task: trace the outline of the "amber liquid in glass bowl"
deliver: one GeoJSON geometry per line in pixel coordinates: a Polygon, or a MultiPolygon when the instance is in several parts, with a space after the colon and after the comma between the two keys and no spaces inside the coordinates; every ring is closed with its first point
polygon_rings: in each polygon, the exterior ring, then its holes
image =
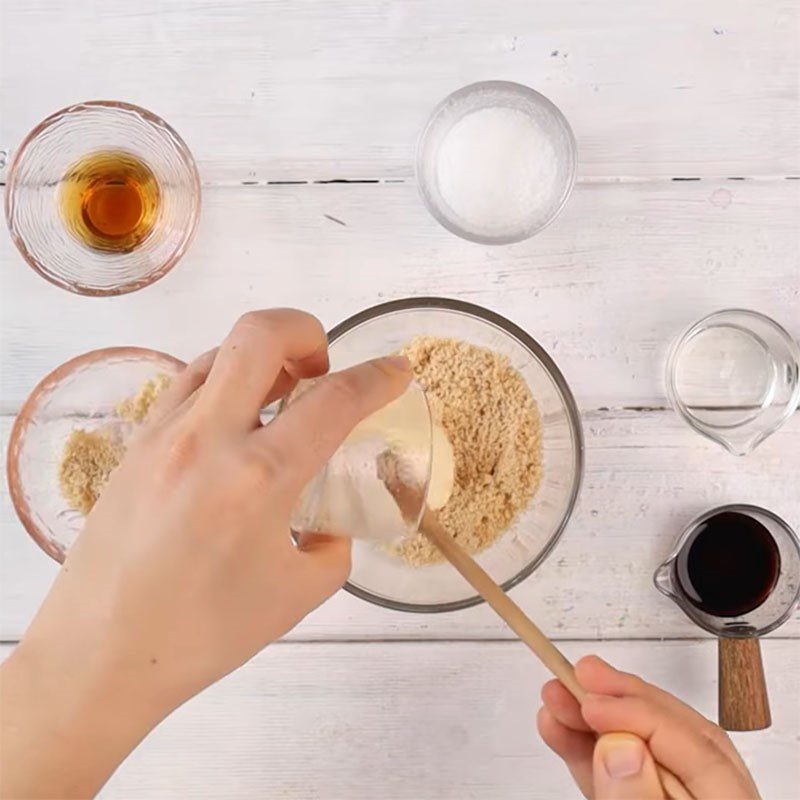
{"type": "Polygon", "coordinates": [[[90,154],[74,163],[67,171],[62,180],[59,196],[61,213],[67,228],[76,239],[95,250],[110,252],[129,252],[138,246],[152,231],[158,217],[161,192],[157,179],[150,168],[140,159],[123,151],[102,151],[90,154]]]}
{"type": "Polygon", "coordinates": [[[185,142],[165,121],[146,109],[118,101],[89,101],[64,108],[45,119],[28,134],[12,157],[5,194],[5,214],[11,237],[26,262],[43,278],[66,290],[89,296],[113,296],[142,289],[165,275],[183,256],[193,237],[199,217],[201,191],[198,170],[185,142]]]}

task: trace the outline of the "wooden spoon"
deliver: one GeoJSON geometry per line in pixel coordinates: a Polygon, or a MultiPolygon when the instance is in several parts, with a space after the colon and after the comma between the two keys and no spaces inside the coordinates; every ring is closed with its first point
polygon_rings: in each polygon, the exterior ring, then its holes
{"type": "MultiPolygon", "coordinates": [[[[573,665],[553,643],[472,557],[466,552],[444,528],[433,511],[426,508],[420,524],[420,531],[435,544],[445,557],[473,587],[551,672],[581,704],[587,694],[576,679],[573,665]]],[[[656,768],[663,787],[670,800],[693,800],[692,796],[675,775],[657,763],[656,768]]]]}
{"type": "MultiPolygon", "coordinates": [[[[442,552],[445,557],[508,625],[551,672],[581,704],[586,694],[576,679],[573,665],[538,627],[471,556],[465,551],[445,529],[434,512],[425,507],[418,529],[442,552]]],[[[388,463],[379,472],[404,514],[420,507],[420,497],[418,491],[405,485],[397,477],[398,471],[388,463]]],[[[663,787],[669,800],[695,800],[675,775],[657,763],[656,768],[663,787]]]]}

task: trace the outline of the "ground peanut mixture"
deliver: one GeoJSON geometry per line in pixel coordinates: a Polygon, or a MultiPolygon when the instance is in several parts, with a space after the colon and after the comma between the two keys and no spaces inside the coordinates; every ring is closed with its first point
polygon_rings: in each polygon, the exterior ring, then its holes
{"type": "MultiPolygon", "coordinates": [[[[74,429],[66,441],[59,466],[59,483],[62,495],[71,509],[88,514],[95,504],[112,471],[120,464],[126,449],[119,435],[118,426],[113,424],[96,430],[74,429]]],[[[167,375],[160,375],[146,381],[135,396],[123,400],[115,409],[116,416],[124,422],[140,424],[145,420],[153,403],[163,389],[169,385],[170,379],[167,375]]]]}
{"type": "Polygon", "coordinates": [[[62,494],[70,508],[86,515],[91,511],[111,473],[121,461],[125,451],[124,445],[109,434],[101,430],[89,431],[82,429],[75,429],[71,433],[65,445],[59,469],[59,482],[62,494]]]}
{"type": "MultiPolygon", "coordinates": [[[[455,465],[455,486],[449,501],[438,513],[443,526],[469,553],[476,553],[491,545],[509,526],[519,512],[527,506],[539,486],[542,474],[541,422],[538,408],[525,381],[504,356],[459,340],[420,336],[401,351],[410,361],[416,378],[426,391],[434,419],[444,428],[454,449],[455,465]]],[[[396,551],[409,564],[418,566],[443,560],[438,550],[422,533],[397,544],[396,551]]]]}
{"type": "Polygon", "coordinates": [[[160,374],[144,382],[135,396],[127,398],[117,405],[116,410],[117,416],[128,422],[140,424],[144,421],[152,405],[163,390],[169,386],[171,380],[169,376],[164,374],[160,374]]]}

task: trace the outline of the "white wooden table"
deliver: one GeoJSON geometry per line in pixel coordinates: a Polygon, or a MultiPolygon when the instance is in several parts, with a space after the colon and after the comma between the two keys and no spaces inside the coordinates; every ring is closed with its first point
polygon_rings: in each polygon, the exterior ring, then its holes
{"type": "MultiPolygon", "coordinates": [[[[182,263],[156,286],[125,297],[97,300],[70,295],[47,284],[26,267],[6,235],[0,235],[2,338],[0,429],[5,439],[21,402],[40,377],[72,355],[103,345],[138,343],[189,358],[220,339],[241,311],[255,307],[292,304],[316,312],[328,326],[379,300],[433,293],[467,299],[505,314],[533,334],[554,356],[576,393],[588,438],[586,477],[579,508],[555,554],[513,594],[573,658],[593,651],[662,684],[713,717],[716,693],[715,645],[652,588],[650,576],[684,524],[701,510],[730,501],[761,503],[800,527],[800,414],[749,458],[737,460],[684,427],[666,406],[662,381],[664,353],[675,332],[710,310],[743,305],[769,313],[800,337],[800,136],[798,0],[630,2],[506,0],[502,2],[183,0],[3,0],[0,10],[0,148],[11,152],[28,129],[53,110],[82,99],[120,98],[151,108],[176,126],[196,156],[203,180],[203,213],[198,237],[182,263]],[[507,248],[487,248],[457,240],[429,218],[418,199],[412,168],[416,135],[436,101],[465,83],[493,77],[534,85],[559,105],[573,125],[579,145],[579,182],[564,215],[534,240],[507,248]]],[[[123,766],[104,791],[107,798],[243,797],[418,800],[430,798],[564,798],[577,796],[563,768],[537,738],[533,722],[544,672],[485,607],[431,618],[381,610],[342,593],[260,657],[173,715],[123,766]]],[[[800,619],[794,618],[763,644],[775,720],[771,731],[735,736],[767,799],[800,797],[800,619]]],[[[18,524],[3,484],[0,511],[0,633],[5,653],[18,640],[57,570],[18,524]]]]}

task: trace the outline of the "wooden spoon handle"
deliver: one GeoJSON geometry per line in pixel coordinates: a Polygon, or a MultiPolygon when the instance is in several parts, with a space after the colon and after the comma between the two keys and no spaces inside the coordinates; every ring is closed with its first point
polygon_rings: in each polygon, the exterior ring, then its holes
{"type": "MultiPolygon", "coordinates": [[[[509,626],[550,671],[559,679],[580,703],[584,698],[586,693],[577,681],[572,664],[539,628],[483,569],[450,535],[443,527],[434,513],[426,509],[419,529],[434,543],[446,558],[509,626]]],[[[695,800],[675,775],[657,763],[656,768],[663,787],[669,800],[695,800]]]]}
{"type": "Polygon", "coordinates": [[[576,680],[572,664],[474,559],[462,549],[444,528],[433,513],[426,511],[421,527],[423,531],[457,570],[476,590],[542,662],[567,688],[580,703],[586,693],[576,680]]]}
{"type": "Polygon", "coordinates": [[[721,637],[718,641],[718,723],[727,731],[750,731],[768,728],[771,724],[771,716],[759,642],[758,638],[741,638],[721,637]]]}

